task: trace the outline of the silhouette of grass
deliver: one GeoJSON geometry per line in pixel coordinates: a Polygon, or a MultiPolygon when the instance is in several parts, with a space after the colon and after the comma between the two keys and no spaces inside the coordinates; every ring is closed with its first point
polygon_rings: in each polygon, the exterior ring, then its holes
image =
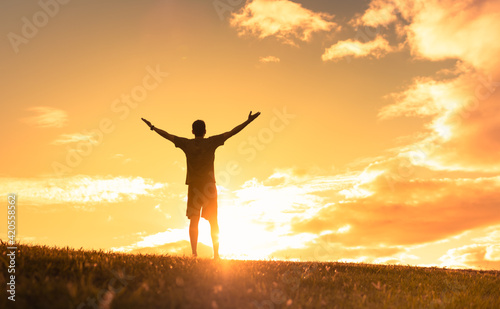
{"type": "MultiPolygon", "coordinates": [[[[33,245],[18,245],[16,260],[16,303],[8,301],[4,288],[0,304],[2,308],[226,308],[500,308],[500,271],[449,270],[438,268],[341,263],[266,261],[213,260],[164,255],[135,255],[33,245]]],[[[2,264],[7,265],[7,245],[2,242],[1,249],[2,264]]],[[[0,282],[5,288],[8,273],[2,266],[0,282]]]]}

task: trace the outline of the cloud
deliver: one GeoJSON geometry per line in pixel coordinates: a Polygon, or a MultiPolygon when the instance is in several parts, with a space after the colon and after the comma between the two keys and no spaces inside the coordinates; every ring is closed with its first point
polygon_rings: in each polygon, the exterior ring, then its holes
{"type": "Polygon", "coordinates": [[[500,269],[500,245],[498,243],[480,244],[474,244],[448,250],[446,254],[439,258],[442,267],[461,268],[491,269],[500,269]]]}
{"type": "Polygon", "coordinates": [[[396,102],[386,106],[381,109],[378,115],[380,119],[388,119],[401,116],[410,117],[422,117],[428,119],[424,128],[426,132],[419,141],[414,141],[413,149],[427,149],[418,155],[425,157],[420,163],[436,169],[494,172],[500,171],[496,158],[500,155],[500,141],[497,137],[500,132],[500,111],[497,107],[500,100],[500,94],[497,89],[500,83],[491,76],[478,73],[474,70],[460,69],[456,76],[443,79],[436,76],[415,78],[412,84],[404,91],[387,95],[396,102]]]}
{"type": "Polygon", "coordinates": [[[14,192],[18,194],[24,203],[31,205],[48,205],[65,204],[69,203],[86,205],[85,207],[94,205],[98,203],[116,203],[126,200],[135,200],[139,196],[148,196],[154,194],[155,191],[163,189],[167,185],[163,183],[156,183],[151,180],[138,177],[118,177],[84,176],[80,175],[76,176],[61,178],[35,178],[31,179],[13,178],[0,178],[0,192],[14,192]]]}
{"type": "MultiPolygon", "coordinates": [[[[370,165],[365,171],[335,176],[303,175],[299,176],[292,170],[278,171],[265,181],[248,183],[237,194],[236,205],[248,205],[248,213],[243,214],[238,210],[234,215],[253,218],[253,236],[260,235],[257,226],[269,233],[260,238],[259,245],[271,244],[268,255],[278,258],[295,258],[315,260],[336,260],[407,264],[418,256],[409,254],[407,248],[446,239],[470,230],[500,223],[500,214],[497,209],[500,202],[500,176],[477,178],[442,178],[443,174],[424,169],[429,176],[425,179],[402,174],[397,159],[390,158],[370,165]],[[350,196],[344,191],[353,192],[350,196]]],[[[418,171],[413,176],[424,174],[418,171]]]]}
{"type": "Polygon", "coordinates": [[[406,36],[406,40],[414,56],[430,60],[459,59],[472,65],[476,68],[488,72],[493,68],[498,68],[500,60],[497,56],[500,51],[500,42],[495,35],[491,35],[491,29],[500,29],[500,19],[498,18],[500,10],[500,2],[493,0],[476,1],[466,0],[446,0],[442,1],[434,0],[415,0],[411,1],[401,0],[373,0],[363,15],[354,18],[351,23],[357,26],[361,25],[374,27],[385,26],[395,22],[400,35],[406,36]]]}
{"type": "Polygon", "coordinates": [[[129,252],[136,249],[156,247],[171,243],[176,243],[181,241],[188,240],[188,235],[187,230],[183,229],[168,229],[167,231],[149,235],[142,236],[142,240],[134,244],[117,248],[112,248],[114,251],[129,252]]]}
{"type": "Polygon", "coordinates": [[[396,5],[395,7],[394,1],[382,0],[374,0],[370,2],[369,7],[364,13],[364,14],[355,18],[351,22],[354,26],[358,26],[362,25],[371,27],[386,26],[396,21],[397,17],[395,13],[396,5]]]}
{"type": "Polygon", "coordinates": [[[119,153],[111,156],[111,159],[118,160],[123,164],[127,164],[131,162],[132,160],[131,158],[127,157],[123,154],[119,154],[119,153]]]}
{"type": "MultiPolygon", "coordinates": [[[[391,150],[386,159],[379,159],[369,164],[365,171],[378,172],[375,177],[361,183],[357,182],[322,201],[324,206],[311,217],[297,216],[293,218],[290,234],[310,234],[319,236],[294,253],[313,255],[318,246],[335,258],[343,256],[353,261],[409,260],[402,254],[411,247],[449,239],[471,230],[500,224],[500,216],[497,209],[500,204],[500,181],[498,159],[500,155],[500,110],[498,106],[500,95],[497,89],[500,84],[500,43],[488,32],[499,27],[500,4],[492,1],[385,1],[373,0],[367,12],[351,21],[352,25],[378,27],[395,23],[398,36],[411,51],[414,58],[434,61],[448,59],[458,59],[454,68],[438,72],[432,76],[417,77],[402,91],[386,95],[395,102],[380,109],[378,117],[383,120],[399,117],[417,117],[428,119],[421,131],[405,145],[391,150]],[[365,251],[377,248],[389,249],[369,252],[365,251]],[[348,248],[360,248],[348,252],[348,248]]],[[[442,266],[500,268],[497,240],[486,242],[477,241],[450,250],[441,257],[442,266]]],[[[323,60],[334,60],[348,56],[382,56],[391,50],[377,50],[372,46],[351,40],[336,43],[324,52],[323,60]]]]}
{"type": "Polygon", "coordinates": [[[265,57],[261,57],[259,58],[259,62],[266,63],[268,63],[273,62],[278,63],[280,62],[280,58],[273,56],[267,56],[265,57]]]}
{"type": "Polygon", "coordinates": [[[471,64],[477,69],[489,71],[493,68],[497,68],[500,63],[498,55],[500,51],[500,43],[496,35],[492,35],[492,29],[500,29],[500,2],[494,0],[476,1],[467,0],[457,1],[452,0],[440,1],[425,1],[421,0],[413,2],[413,7],[409,7],[402,1],[396,1],[399,10],[409,17],[410,23],[407,27],[408,41],[413,53],[426,59],[437,60],[456,58],[471,64]]]}
{"type": "MultiPolygon", "coordinates": [[[[293,185],[295,194],[308,194],[315,203],[314,207],[295,205],[294,208],[303,211],[289,213],[284,207],[279,211],[288,214],[287,223],[276,223],[272,225],[270,221],[257,220],[262,223],[267,222],[273,231],[289,231],[280,237],[289,236],[310,235],[311,239],[298,242],[273,251],[270,255],[277,258],[298,258],[308,260],[333,260],[351,262],[410,264],[421,257],[410,253],[411,248],[452,238],[470,230],[498,225],[500,221],[498,206],[500,202],[500,176],[469,178],[443,177],[443,172],[438,172],[415,166],[418,171],[411,173],[402,170],[396,158],[390,158],[377,163],[373,163],[363,172],[340,184],[331,177],[327,178],[312,175],[299,179],[289,174],[288,181],[272,188],[276,190],[293,185]],[[367,192],[371,194],[343,195],[342,191],[367,192]],[[320,190],[310,185],[313,183],[321,183],[320,190]],[[283,228],[289,226],[288,230],[283,228]]],[[[486,267],[500,268],[497,264],[491,263],[486,267]]],[[[496,255],[497,250],[490,248],[488,252],[496,255]]],[[[489,243],[499,243],[489,237],[489,243]]],[[[271,217],[281,217],[274,212],[271,217]]],[[[294,201],[301,200],[295,196],[294,201]]],[[[343,179],[339,176],[336,180],[343,179]]]]}
{"type": "Polygon", "coordinates": [[[394,102],[382,108],[377,116],[382,120],[398,117],[418,117],[427,119],[419,138],[406,147],[428,149],[420,153],[424,158],[419,164],[435,170],[477,171],[493,173],[500,171],[496,158],[500,155],[500,141],[497,137],[500,132],[500,111],[497,107],[500,97],[497,89],[500,84],[500,42],[490,35],[491,29],[500,28],[500,3],[496,1],[425,1],[374,0],[362,16],[354,18],[351,22],[357,25],[374,26],[386,26],[391,23],[395,24],[405,44],[409,47],[414,58],[433,61],[448,59],[457,59],[456,66],[450,70],[438,72],[432,76],[416,77],[405,90],[387,95],[394,102]]]}
{"type": "Polygon", "coordinates": [[[429,77],[419,77],[414,80],[412,85],[402,92],[397,93],[393,93],[387,96],[393,99],[396,103],[388,105],[382,108],[378,115],[380,119],[388,119],[396,117],[405,116],[409,117],[414,116],[418,117],[435,116],[447,111],[458,108],[463,97],[463,93],[454,93],[452,89],[456,87],[456,80],[444,81],[437,81],[429,77]]]}
{"type": "Polygon", "coordinates": [[[57,139],[51,142],[52,145],[62,145],[72,143],[77,143],[83,141],[89,142],[94,144],[98,142],[94,138],[91,134],[73,133],[71,134],[64,134],[60,135],[57,139]]]}
{"type": "Polygon", "coordinates": [[[40,106],[28,108],[27,110],[35,113],[37,115],[20,119],[23,122],[36,127],[47,128],[53,127],[58,128],[65,126],[68,120],[68,116],[66,112],[62,110],[56,108],[44,106],[40,106]]]}
{"type": "MultiPolygon", "coordinates": [[[[327,233],[325,237],[332,243],[340,243],[347,246],[394,245],[412,245],[434,241],[455,235],[463,231],[479,227],[500,223],[500,214],[497,209],[500,202],[500,176],[475,179],[433,179],[388,178],[393,171],[389,170],[372,181],[358,187],[374,193],[366,197],[355,197],[338,202],[334,202],[327,207],[324,207],[309,219],[295,218],[292,222],[292,232],[318,234],[327,233]],[[332,232],[337,231],[345,225],[350,225],[346,233],[332,232]]],[[[376,165],[372,168],[383,168],[376,165]]],[[[397,170],[396,166],[392,167],[397,170]]]]}
{"type": "Polygon", "coordinates": [[[388,41],[384,38],[379,35],[374,40],[364,43],[359,41],[355,41],[351,39],[340,41],[330,47],[326,49],[322,56],[322,61],[334,61],[342,58],[351,56],[357,58],[366,57],[370,56],[378,59],[384,56],[388,53],[395,51],[396,49],[390,46],[388,41]]]}
{"type": "MultiPolygon", "coordinates": [[[[259,259],[268,258],[273,252],[287,248],[295,248],[306,242],[310,241],[317,236],[304,234],[296,235],[290,235],[290,221],[297,216],[311,217],[323,206],[321,194],[327,194],[333,190],[339,191],[346,187],[346,183],[355,182],[355,176],[351,175],[333,176],[325,176],[314,178],[309,175],[297,175],[290,170],[278,170],[265,181],[252,180],[245,183],[240,189],[233,192],[219,187],[219,216],[221,251],[221,255],[230,258],[248,258],[259,259]]],[[[165,232],[144,236],[142,241],[116,250],[130,250],[139,248],[159,246],[169,243],[188,239],[188,226],[183,229],[170,229],[165,232]]],[[[211,245],[210,233],[208,224],[204,219],[200,224],[200,232],[199,241],[207,245],[211,245]]]]}
{"type": "Polygon", "coordinates": [[[231,26],[237,29],[239,36],[252,35],[262,39],[268,37],[275,37],[288,44],[295,45],[297,41],[309,41],[313,33],[317,32],[337,30],[341,29],[335,22],[331,21],[334,16],[324,13],[316,13],[301,6],[303,5],[287,0],[277,0],[273,1],[265,0],[254,0],[248,2],[239,12],[233,13],[230,22],[231,26]]]}
{"type": "MultiPolygon", "coordinates": [[[[404,264],[414,263],[420,256],[411,253],[411,248],[452,238],[467,231],[500,224],[500,214],[497,209],[500,202],[500,176],[476,178],[442,178],[443,173],[416,167],[427,172],[427,178],[411,177],[404,173],[400,175],[399,163],[393,157],[371,164],[366,170],[330,176],[302,173],[292,170],[279,170],[262,181],[256,179],[246,182],[238,191],[219,190],[219,214],[221,253],[225,258],[245,258],[260,259],[265,258],[300,259],[304,260],[404,264]]],[[[156,248],[168,250],[172,254],[185,254],[189,232],[187,226],[182,229],[170,229],[164,232],[150,235],[144,235],[142,240],[131,245],[114,249],[129,252],[143,248],[150,253],[156,248]]],[[[207,246],[211,245],[208,222],[202,221],[200,225],[200,242],[207,246]]],[[[483,243],[495,243],[492,233],[483,243]]],[[[418,171],[413,177],[422,173],[418,171]]],[[[447,254],[445,249],[441,255],[447,254]]]]}
{"type": "MultiPolygon", "coordinates": [[[[168,229],[167,231],[149,235],[142,236],[143,239],[131,245],[111,248],[111,250],[118,252],[123,252],[135,254],[159,254],[182,255],[191,255],[191,246],[189,240],[189,231],[187,227],[183,229],[168,229]]],[[[213,256],[213,251],[211,245],[211,240],[207,240],[204,233],[200,235],[200,240],[198,244],[198,255],[202,257],[209,257],[213,256]]]]}

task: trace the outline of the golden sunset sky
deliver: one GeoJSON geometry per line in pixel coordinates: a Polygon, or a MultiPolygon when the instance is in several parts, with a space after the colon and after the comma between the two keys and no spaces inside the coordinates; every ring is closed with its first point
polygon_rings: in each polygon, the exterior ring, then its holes
{"type": "MultiPolygon", "coordinates": [[[[370,1],[210,0],[74,0],[44,0],[36,1],[3,1],[0,5],[2,99],[0,189],[5,206],[8,193],[17,193],[17,240],[26,243],[133,252],[190,254],[186,215],[185,155],[168,141],[150,130],[139,118],[148,119],[156,126],[178,136],[191,137],[191,123],[198,118],[207,121],[207,136],[226,132],[245,120],[250,110],[263,115],[217,150],[215,166],[219,193],[220,251],[223,258],[337,261],[489,269],[500,269],[500,21],[500,2],[495,0],[374,0],[370,1]]],[[[208,223],[202,219],[199,249],[209,256],[211,243],[208,223]]],[[[0,237],[7,240],[7,212],[2,210],[0,237]]]]}

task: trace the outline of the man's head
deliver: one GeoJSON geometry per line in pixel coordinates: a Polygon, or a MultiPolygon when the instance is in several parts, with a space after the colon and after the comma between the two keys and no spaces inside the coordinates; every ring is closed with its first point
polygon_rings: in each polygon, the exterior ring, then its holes
{"type": "Polygon", "coordinates": [[[196,137],[204,137],[204,136],[206,133],[206,129],[205,122],[202,120],[197,120],[193,122],[192,127],[192,132],[195,136],[196,137]]]}

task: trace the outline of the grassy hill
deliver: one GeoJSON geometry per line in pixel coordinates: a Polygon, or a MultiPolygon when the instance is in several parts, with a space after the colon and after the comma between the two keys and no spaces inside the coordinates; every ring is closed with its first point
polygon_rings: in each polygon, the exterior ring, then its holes
{"type": "MultiPolygon", "coordinates": [[[[216,308],[431,308],[500,308],[500,272],[490,271],[452,270],[403,266],[388,266],[363,264],[307,262],[214,260],[162,255],[133,255],[27,245],[20,245],[16,257],[16,302],[7,301],[6,288],[2,288],[0,308],[216,308]]],[[[2,243],[0,284],[5,287],[8,279],[6,268],[9,262],[6,243],[2,243]]]]}

